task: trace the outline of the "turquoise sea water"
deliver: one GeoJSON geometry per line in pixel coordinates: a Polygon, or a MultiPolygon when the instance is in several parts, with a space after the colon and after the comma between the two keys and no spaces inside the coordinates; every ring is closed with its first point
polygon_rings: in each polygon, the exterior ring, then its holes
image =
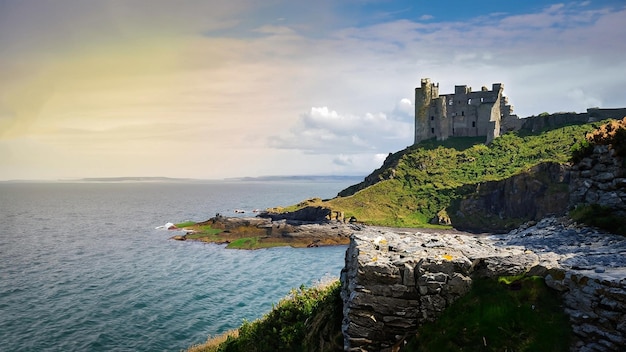
{"type": "Polygon", "coordinates": [[[208,219],[216,213],[233,214],[234,209],[252,209],[291,204],[312,196],[331,197],[353,181],[337,182],[222,182],[200,183],[98,183],[0,184],[0,348],[4,351],[178,351],[205,341],[208,335],[215,335],[239,326],[243,319],[253,320],[263,315],[294,287],[312,283],[326,276],[338,277],[344,260],[345,247],[333,247],[302,249],[280,248],[252,251],[225,250],[222,246],[169,240],[174,233],[154,228],[167,222],[208,219]]]}

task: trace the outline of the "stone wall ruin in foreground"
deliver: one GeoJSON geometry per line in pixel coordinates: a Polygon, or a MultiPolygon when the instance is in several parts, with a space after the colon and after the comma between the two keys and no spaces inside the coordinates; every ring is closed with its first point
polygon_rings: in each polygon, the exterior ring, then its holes
{"type": "Polygon", "coordinates": [[[395,233],[372,229],[368,229],[354,233],[346,255],[346,263],[341,277],[344,308],[343,332],[345,351],[392,351],[396,345],[425,322],[434,320],[454,301],[469,291],[473,278],[507,276],[523,274],[544,276],[548,286],[562,292],[565,310],[569,315],[577,342],[571,349],[578,351],[615,351],[626,345],[626,240],[621,236],[606,234],[551,218],[543,220],[535,226],[519,229],[502,236],[470,236],[463,234],[423,233],[395,233]]]}

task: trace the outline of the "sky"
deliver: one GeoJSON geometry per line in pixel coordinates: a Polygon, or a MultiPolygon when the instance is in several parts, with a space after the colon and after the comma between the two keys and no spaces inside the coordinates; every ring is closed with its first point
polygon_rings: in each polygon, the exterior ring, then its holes
{"type": "Polygon", "coordinates": [[[626,107],[626,0],[556,2],[545,0],[504,1],[270,0],[176,0],[0,0],[0,180],[25,179],[51,180],[90,177],[176,177],[206,179],[274,175],[365,175],[379,167],[388,154],[413,144],[414,90],[425,76],[440,84],[440,94],[454,93],[454,85],[467,85],[476,90],[500,81],[516,113],[523,117],[546,112],[570,111],[583,112],[589,107],[626,107]]]}

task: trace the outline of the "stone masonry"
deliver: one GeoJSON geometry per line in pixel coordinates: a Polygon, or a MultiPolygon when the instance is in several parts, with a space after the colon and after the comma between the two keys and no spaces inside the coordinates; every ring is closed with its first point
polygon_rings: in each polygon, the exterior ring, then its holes
{"type": "Polygon", "coordinates": [[[576,339],[572,351],[615,351],[626,345],[626,241],[624,237],[602,233],[554,218],[547,218],[533,226],[525,226],[506,235],[492,236],[477,236],[462,234],[392,232],[369,228],[353,234],[346,255],[346,263],[341,275],[344,306],[343,334],[345,351],[396,351],[406,337],[414,334],[422,323],[434,320],[454,301],[469,291],[473,278],[507,276],[523,274],[543,276],[549,286],[563,293],[565,311],[570,315],[576,339]]]}
{"type": "Polygon", "coordinates": [[[609,149],[607,145],[597,145],[590,156],[582,159],[580,162],[572,167],[570,189],[570,205],[575,206],[581,204],[597,204],[611,208],[621,215],[626,217],[626,167],[624,158],[614,156],[614,150],[609,149]]]}
{"type": "Polygon", "coordinates": [[[429,78],[423,78],[421,82],[421,86],[415,89],[415,143],[432,138],[443,140],[455,136],[487,136],[486,144],[500,135],[501,122],[507,120],[518,120],[517,116],[512,113],[513,108],[503,94],[503,85],[499,83],[494,83],[491,90],[484,86],[480,91],[472,91],[470,87],[463,85],[455,86],[455,94],[439,95],[439,84],[431,83],[429,78]]]}

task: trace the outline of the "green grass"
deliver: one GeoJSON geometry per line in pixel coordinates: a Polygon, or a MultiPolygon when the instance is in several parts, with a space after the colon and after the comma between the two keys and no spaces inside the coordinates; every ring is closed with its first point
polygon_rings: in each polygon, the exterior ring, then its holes
{"type": "Polygon", "coordinates": [[[608,207],[597,205],[599,204],[591,204],[589,205],[581,205],[570,211],[569,216],[574,220],[590,226],[594,226],[612,233],[624,235],[626,236],[626,220],[624,217],[616,215],[612,209],[608,207]]]}
{"type": "Polygon", "coordinates": [[[277,247],[286,246],[290,246],[290,244],[286,242],[274,241],[275,240],[269,241],[263,241],[258,237],[247,237],[245,238],[241,238],[234,240],[227,245],[226,248],[231,249],[257,249],[277,247]]]}
{"type": "Polygon", "coordinates": [[[276,304],[270,312],[260,319],[250,322],[245,320],[237,332],[226,337],[225,341],[218,344],[209,341],[205,344],[192,347],[194,352],[242,352],[307,351],[341,351],[343,342],[341,331],[342,310],[339,281],[335,281],[326,286],[307,287],[303,286],[297,289],[293,289],[288,297],[276,304]]]}
{"type": "Polygon", "coordinates": [[[268,240],[264,241],[258,236],[236,238],[232,238],[232,234],[221,229],[217,229],[213,228],[209,225],[200,225],[195,222],[190,221],[176,224],[175,225],[179,228],[185,228],[195,231],[185,235],[186,239],[214,243],[227,243],[226,249],[246,249],[248,250],[286,246],[292,245],[290,243],[282,242],[278,240],[268,240]]]}
{"type": "Polygon", "coordinates": [[[439,147],[450,148],[460,151],[468,149],[476,145],[483,145],[485,141],[485,136],[479,137],[457,137],[449,138],[443,141],[437,141],[436,139],[432,139],[426,140],[420,143],[420,147],[431,150],[435,149],[439,147]]]}
{"type": "Polygon", "coordinates": [[[571,158],[571,148],[573,144],[584,139],[585,134],[595,129],[600,123],[580,125],[573,125],[529,135],[521,135],[514,133],[508,133],[496,139],[489,145],[480,144],[478,138],[451,138],[445,141],[428,140],[392,155],[387,170],[376,170],[385,179],[351,195],[332,199],[320,204],[343,212],[348,217],[354,216],[358,221],[369,224],[400,227],[425,227],[440,210],[449,210],[454,202],[474,192],[478,183],[489,181],[499,181],[528,170],[539,163],[548,162],[567,163],[571,158]]]}
{"type": "Polygon", "coordinates": [[[211,225],[197,225],[195,224],[184,226],[185,228],[194,230],[194,233],[188,233],[186,236],[187,239],[199,240],[212,241],[219,241],[220,237],[217,235],[223,232],[224,230],[211,228],[211,225]]]}
{"type": "Polygon", "coordinates": [[[193,226],[197,224],[196,222],[192,221],[186,221],[184,222],[175,224],[176,227],[181,228],[193,226]]]}
{"type": "Polygon", "coordinates": [[[248,249],[257,248],[257,246],[259,242],[259,238],[257,237],[251,237],[249,238],[243,238],[237,239],[233,241],[227,245],[227,248],[232,249],[248,249]]]}
{"type": "Polygon", "coordinates": [[[564,351],[569,351],[571,332],[568,318],[560,306],[560,299],[555,291],[548,288],[540,276],[521,279],[507,278],[500,282],[488,279],[474,280],[472,291],[451,305],[436,322],[424,325],[418,331],[417,337],[410,342],[403,351],[564,351]]]}
{"type": "Polygon", "coordinates": [[[215,229],[208,225],[199,225],[198,223],[191,221],[187,221],[181,223],[175,224],[176,227],[181,228],[189,229],[195,231],[185,235],[186,239],[195,240],[199,240],[207,242],[221,242],[222,238],[217,235],[224,231],[220,229],[215,229]]]}

